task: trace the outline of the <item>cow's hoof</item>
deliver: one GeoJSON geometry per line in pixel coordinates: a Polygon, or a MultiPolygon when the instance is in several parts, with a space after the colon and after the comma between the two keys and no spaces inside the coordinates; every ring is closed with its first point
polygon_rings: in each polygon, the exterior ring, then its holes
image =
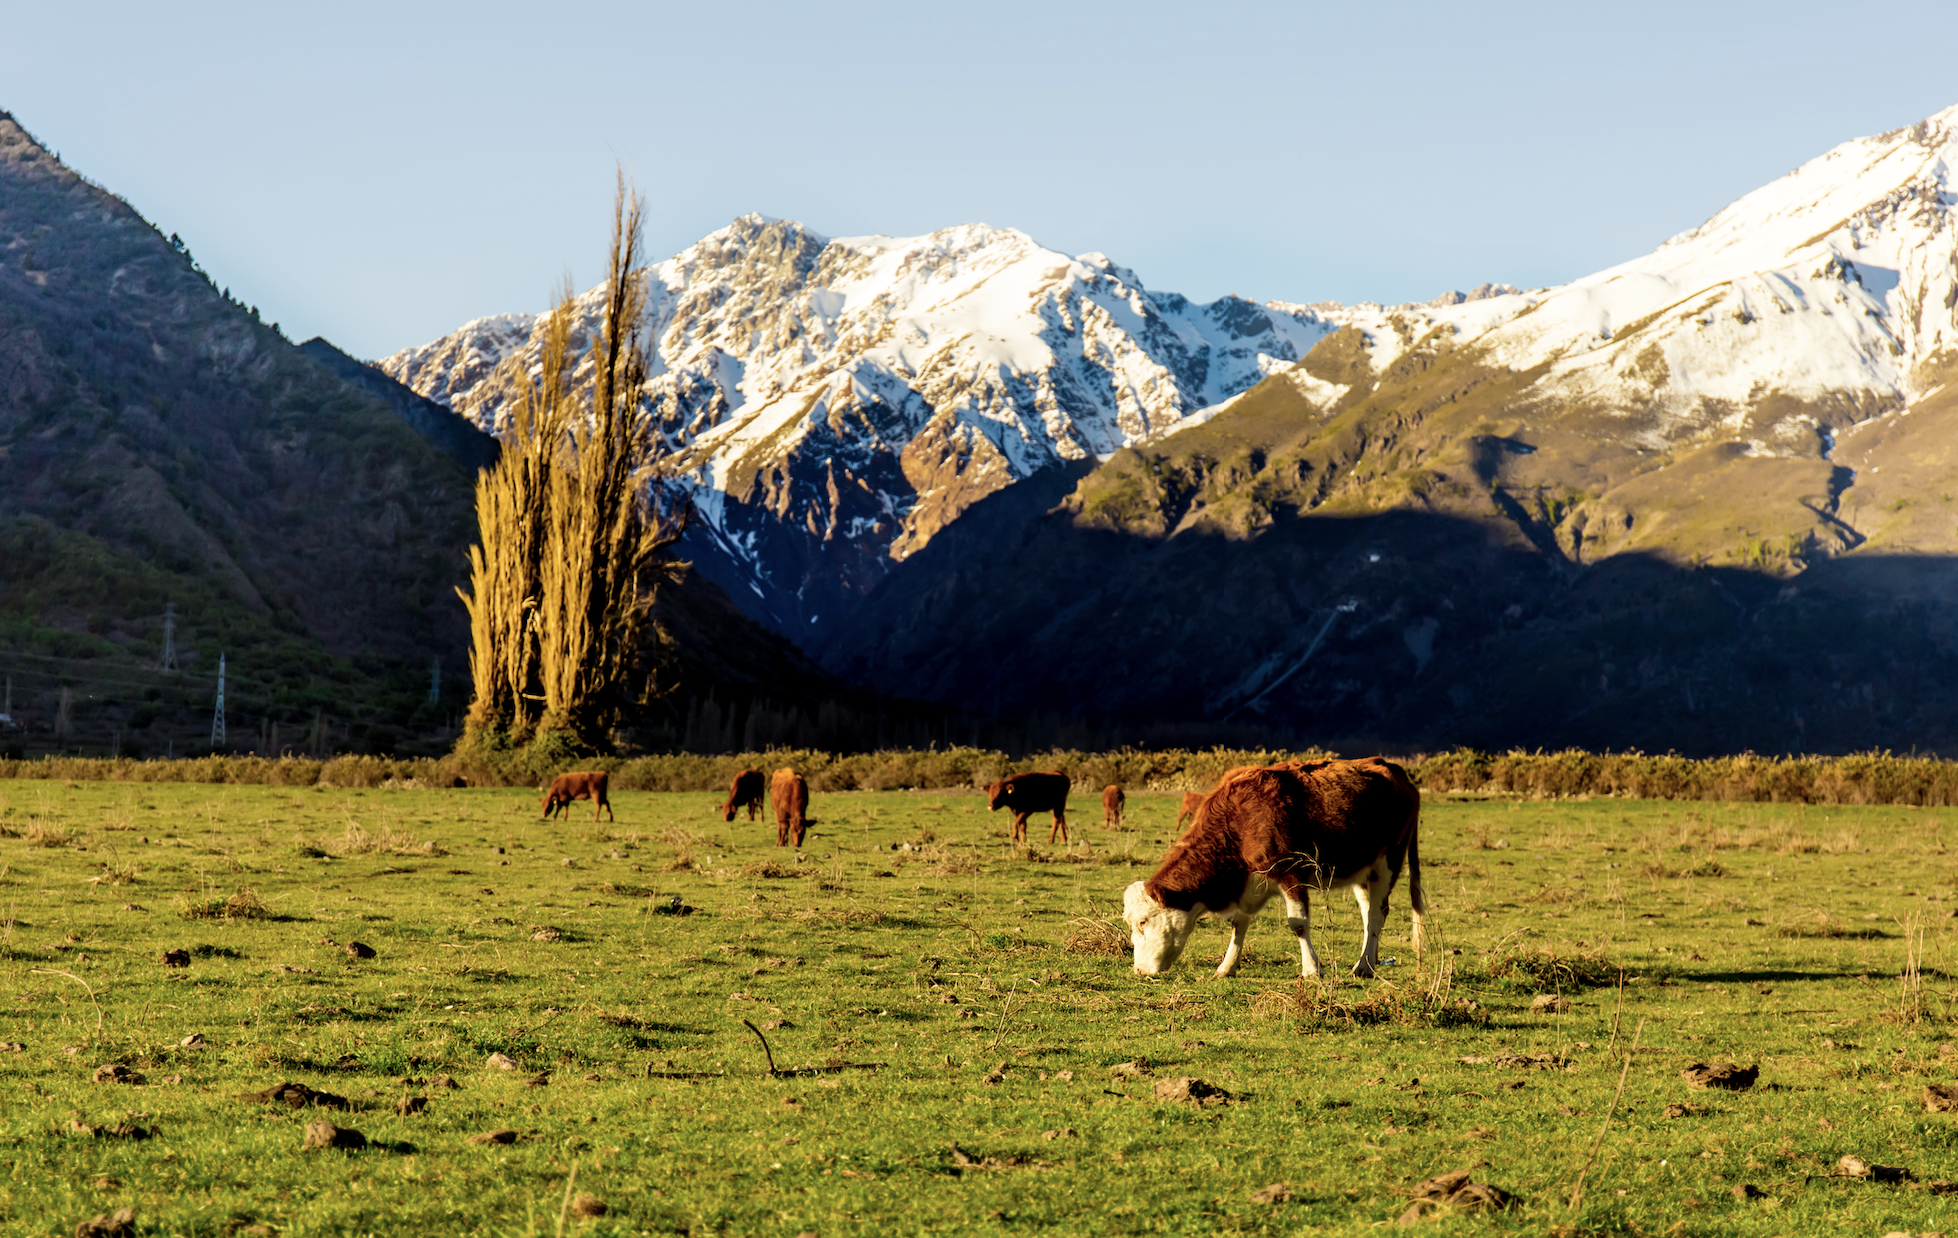
{"type": "Polygon", "coordinates": [[[1354,965],[1351,973],[1354,977],[1363,979],[1372,978],[1375,974],[1374,968],[1369,964],[1362,962],[1354,965]]]}

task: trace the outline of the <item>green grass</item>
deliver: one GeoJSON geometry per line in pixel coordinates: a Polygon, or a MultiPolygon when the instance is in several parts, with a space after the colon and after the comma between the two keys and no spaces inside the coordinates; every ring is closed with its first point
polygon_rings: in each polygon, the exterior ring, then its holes
{"type": "MultiPolygon", "coordinates": [[[[1364,1233],[1399,1216],[1413,1183],[1459,1167],[1520,1197],[1515,1212],[1424,1221],[1424,1233],[1871,1234],[1948,1228],[1951,1202],[1925,1184],[1958,1176],[1955,1118],[1921,1111],[1923,1085],[1951,1081],[1953,866],[1941,843],[1951,809],[1428,797],[1423,843],[1436,947],[1418,971],[1407,946],[1404,892],[1394,899],[1383,982],[1300,983],[1291,937],[1270,910],[1254,923],[1241,975],[1211,979],[1225,934],[1207,927],[1170,978],[1142,982],[1108,946],[1121,889],[1162,852],[1178,797],[1131,792],[1128,832],[1106,831],[1079,795],[1076,846],[1015,852],[974,793],[853,792],[816,796],[817,825],[801,858],[774,847],[772,822],[722,824],[713,793],[617,793],[618,823],[544,822],[523,790],[384,790],[0,781],[0,1039],[25,1048],[2,1052],[0,1224],[13,1233],[71,1233],[78,1221],[131,1204],[144,1234],[556,1234],[570,1176],[609,1211],[562,1227],[581,1234],[1364,1233]],[[1717,1059],[1761,1066],[1760,1085],[1741,1095],[1689,1090],[1680,1069],[1717,1059]],[[349,1098],[351,1113],[295,1111],[242,1098],[288,1080],[349,1098]],[[324,1116],[366,1134],[367,1151],[300,1151],[305,1123],[324,1116]],[[1841,1155],[1912,1170],[1916,1184],[1879,1185],[1831,1176],[1841,1155]],[[1229,1094],[1204,1105],[1155,1099],[1155,1081],[1193,1075],[1229,1094]],[[1567,1205],[1636,1039],[1639,1046],[1576,1212],[1567,1205]],[[146,1140],[78,1133],[72,1123],[154,1128],[146,1140]],[[471,1146],[467,1137],[501,1127],[521,1132],[513,1146],[471,1146]],[[91,1082],[110,1063],[142,1073],[144,1085],[91,1082]],[[1541,992],[1570,1000],[1562,1014],[1529,1013],[1541,992]],[[1250,1194],[1277,1182],[1292,1199],[1260,1204],[1250,1194]],[[427,1096],[426,1113],[396,1116],[402,1096],[427,1096]],[[763,1028],[780,1077],[742,1019],[763,1028]],[[1920,984],[1899,980],[1914,952],[1920,984]],[[1737,1203],[1742,1182],[1769,1198],[1737,1203]],[[1110,1073],[1140,1058],[1144,1077],[1110,1073]]],[[[1315,909],[1321,955],[1350,966],[1358,917],[1344,895],[1315,909]]]]}

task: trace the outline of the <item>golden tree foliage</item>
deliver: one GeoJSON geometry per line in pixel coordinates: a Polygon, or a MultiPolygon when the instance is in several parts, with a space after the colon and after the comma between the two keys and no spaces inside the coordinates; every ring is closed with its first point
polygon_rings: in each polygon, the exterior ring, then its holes
{"type": "Polygon", "coordinates": [[[667,551],[685,528],[688,509],[664,509],[646,487],[655,445],[653,427],[639,401],[650,368],[647,281],[640,245],[642,201],[619,177],[612,242],[600,324],[581,368],[571,345],[576,303],[568,283],[544,326],[540,367],[515,401],[500,461],[479,477],[476,492],[480,544],[470,549],[471,592],[461,594],[471,618],[474,695],[467,724],[472,732],[500,729],[515,743],[552,731],[589,741],[631,702],[649,605],[659,583],[674,578],[681,566],[667,551]]]}

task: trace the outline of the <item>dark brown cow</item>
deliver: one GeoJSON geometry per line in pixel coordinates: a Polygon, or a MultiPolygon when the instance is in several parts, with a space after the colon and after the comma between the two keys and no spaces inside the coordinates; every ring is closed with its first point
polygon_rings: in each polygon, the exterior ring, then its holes
{"type": "Polygon", "coordinates": [[[788,845],[792,835],[794,847],[801,848],[808,821],[806,817],[808,794],[806,780],[792,769],[782,768],[774,773],[770,792],[778,826],[778,846],[788,845]]]}
{"type": "Polygon", "coordinates": [[[1063,842],[1067,840],[1065,814],[1070,778],[1062,772],[1047,771],[1016,774],[994,782],[988,787],[989,811],[1005,806],[1013,810],[1012,842],[1025,842],[1027,816],[1034,812],[1052,812],[1053,824],[1050,830],[1050,845],[1057,836],[1063,842]]]}
{"type": "Polygon", "coordinates": [[[1120,829],[1125,803],[1125,796],[1122,788],[1115,784],[1109,784],[1102,793],[1102,801],[1104,809],[1104,823],[1106,827],[1120,829]]]}
{"type": "Polygon", "coordinates": [[[1373,975],[1389,897],[1405,862],[1409,875],[1413,947],[1418,958],[1424,946],[1424,904],[1418,853],[1419,794],[1400,766],[1380,758],[1289,763],[1233,771],[1203,800],[1190,827],[1172,847],[1153,877],[1128,886],[1124,900],[1138,974],[1157,975],[1175,963],[1200,916],[1211,913],[1231,924],[1232,938],[1216,974],[1227,977],[1237,969],[1248,920],[1276,893],[1285,900],[1288,925],[1300,942],[1303,976],[1317,977],[1321,970],[1310,940],[1308,891],[1352,888],[1361,908],[1365,936],[1353,975],[1373,975]]]}
{"type": "Polygon", "coordinates": [[[570,804],[575,800],[592,799],[594,806],[594,821],[598,820],[599,808],[603,808],[609,819],[616,820],[608,796],[608,773],[604,771],[562,773],[556,776],[541,802],[544,818],[548,820],[561,811],[567,813],[570,804]]]}
{"type": "Polygon", "coordinates": [[[738,810],[744,806],[748,809],[749,821],[754,822],[761,808],[766,789],[766,779],[761,771],[752,768],[743,770],[736,775],[732,783],[729,798],[723,807],[724,821],[732,822],[738,810]]]}

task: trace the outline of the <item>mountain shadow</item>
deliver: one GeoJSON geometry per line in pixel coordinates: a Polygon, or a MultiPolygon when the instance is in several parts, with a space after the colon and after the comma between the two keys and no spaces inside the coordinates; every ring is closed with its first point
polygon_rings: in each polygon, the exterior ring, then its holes
{"type": "Polygon", "coordinates": [[[1791,580],[1741,568],[1684,568],[1645,554],[1624,554],[1578,569],[1508,525],[1411,509],[1364,515],[1285,514],[1254,536],[1230,536],[1201,525],[1166,538],[1087,526],[1064,506],[1026,516],[1027,495],[1014,486],[897,568],[817,652],[831,672],[873,688],[980,712],[1121,725],[1181,723],[1189,734],[1260,727],[1277,741],[1406,751],[1454,746],[1674,750],[1690,755],[1753,751],[1958,750],[1958,704],[1944,688],[1958,667],[1958,560],[1931,556],[1857,556],[1822,561],[1791,580]],[[995,519],[955,536],[990,504],[995,519]]]}

